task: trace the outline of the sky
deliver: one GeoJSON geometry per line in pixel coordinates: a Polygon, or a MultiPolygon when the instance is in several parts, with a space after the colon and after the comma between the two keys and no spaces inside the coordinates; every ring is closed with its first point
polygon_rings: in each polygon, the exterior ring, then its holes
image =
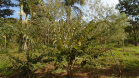
{"type": "MultiPolygon", "coordinates": [[[[117,3],[118,5],[119,0],[101,0],[105,5],[116,6],[117,3]]],[[[18,18],[19,20],[19,16],[17,12],[21,11],[20,10],[20,8],[18,7],[11,7],[11,9],[15,10],[13,15],[9,16],[11,17],[18,18]]],[[[12,2],[17,4],[18,2],[15,0],[11,0],[14,1],[12,2]]],[[[22,18],[25,19],[25,17],[22,18]]]]}
{"type": "Polygon", "coordinates": [[[119,3],[119,0],[102,0],[102,2],[107,3],[112,6],[114,6],[119,3]]]}
{"type": "MultiPolygon", "coordinates": [[[[10,7],[10,9],[14,10],[14,14],[9,17],[19,18],[19,16],[17,12],[21,11],[20,10],[20,8],[18,7],[10,7]]],[[[11,0],[13,3],[18,4],[18,1],[14,0],[11,0]]]]}

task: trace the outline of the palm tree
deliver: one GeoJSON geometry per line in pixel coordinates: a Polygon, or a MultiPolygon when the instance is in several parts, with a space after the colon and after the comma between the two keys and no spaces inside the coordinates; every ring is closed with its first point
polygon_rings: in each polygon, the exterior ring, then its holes
{"type": "MultiPolygon", "coordinates": [[[[20,16],[20,20],[21,26],[19,30],[20,32],[22,27],[22,22],[23,10],[23,0],[18,0],[19,2],[20,10],[20,14],[19,12],[20,16]]],[[[19,35],[19,52],[22,52],[22,48],[23,44],[22,46],[23,38],[23,34],[21,32],[19,35]]]]}
{"type": "Polygon", "coordinates": [[[82,12],[79,8],[79,7],[73,5],[76,3],[81,4],[79,5],[84,5],[85,1],[84,3],[84,0],[66,0],[63,2],[66,8],[67,18],[67,22],[71,21],[70,20],[71,14],[71,7],[72,7],[77,10],[81,13],[82,12]]]}
{"type": "MultiPolygon", "coordinates": [[[[66,10],[67,15],[66,16],[66,22],[68,25],[66,26],[70,26],[73,25],[69,23],[71,23],[70,19],[71,20],[70,16],[71,18],[71,7],[80,12],[80,13],[83,12],[79,9],[80,8],[76,6],[73,4],[77,3],[81,5],[85,4],[84,3],[84,0],[64,0],[66,1],[62,2],[66,10]]],[[[67,77],[70,78],[72,77],[72,71],[71,58],[69,55],[68,58],[69,62],[68,60],[67,73],[67,77]]],[[[67,37],[66,43],[69,44],[68,39],[70,38],[67,37]]],[[[69,52],[71,56],[73,54],[69,52]]],[[[69,32],[70,34],[72,33],[70,32],[69,32]]],[[[61,42],[62,42],[62,41],[61,40],[61,42]]],[[[64,47],[65,47],[65,46],[64,45],[64,47]]]]}
{"type": "MultiPolygon", "coordinates": [[[[27,17],[30,13],[31,18],[33,15],[33,10],[34,6],[33,8],[34,4],[38,5],[37,4],[45,5],[44,4],[43,0],[16,0],[19,2],[20,10],[20,21],[21,23],[20,32],[22,27],[23,27],[22,22],[22,18],[25,11],[26,17],[25,21],[27,22],[27,17]]],[[[22,50],[23,44],[24,43],[23,40],[23,33],[20,33],[19,36],[19,52],[23,51],[22,50]]],[[[26,44],[26,43],[25,42],[25,44],[26,44]]]]}

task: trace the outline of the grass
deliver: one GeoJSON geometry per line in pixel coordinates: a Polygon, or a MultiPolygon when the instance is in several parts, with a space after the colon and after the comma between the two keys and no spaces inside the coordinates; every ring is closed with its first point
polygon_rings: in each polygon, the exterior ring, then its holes
{"type": "MultiPolygon", "coordinates": [[[[109,72],[114,72],[110,74],[113,75],[111,74],[115,75],[115,77],[117,76],[118,72],[119,69],[117,69],[117,67],[120,68],[124,74],[125,77],[124,78],[130,77],[131,78],[135,78],[136,76],[139,77],[139,73],[137,73],[139,70],[136,69],[139,69],[139,46],[136,47],[132,45],[128,45],[130,46],[126,46],[124,49],[124,50],[123,52],[123,48],[116,48],[112,49],[112,53],[111,55],[111,52],[109,51],[107,51],[107,52],[102,55],[104,56],[100,56],[96,59],[92,59],[89,63],[91,64],[87,64],[84,68],[87,70],[91,68],[93,68],[97,71],[95,72],[99,73],[99,74],[103,72],[99,72],[104,70],[102,69],[111,69],[114,70],[109,72]],[[129,71],[133,71],[132,73],[129,71]],[[132,75],[130,76],[127,75],[132,75]],[[114,56],[114,58],[112,57],[114,56]],[[115,61],[116,59],[116,63],[115,61]],[[113,56],[112,55],[113,54],[113,56]]],[[[104,73],[103,74],[107,73],[106,72],[104,73]]],[[[107,76],[110,77],[110,76],[111,75],[107,76]]]]}
{"type": "Polygon", "coordinates": [[[125,64],[123,65],[128,64],[130,65],[128,66],[134,66],[134,64],[136,68],[136,64],[139,64],[136,62],[139,62],[139,57],[138,59],[139,55],[136,54],[139,53],[139,45],[138,47],[132,46],[127,46],[129,47],[125,47],[125,51],[123,53],[123,48],[114,48],[114,50],[112,50],[112,52],[114,56],[114,58],[113,57],[110,51],[107,51],[106,54],[105,52],[103,56],[99,57],[97,57],[99,58],[95,60],[98,62],[103,63],[104,61],[104,64],[110,65],[114,64],[118,63],[119,64],[125,64]],[[115,57],[116,62],[117,63],[115,63],[114,59],[115,57]]]}
{"type": "Polygon", "coordinates": [[[9,59],[7,58],[9,57],[4,54],[1,54],[0,57],[0,75],[10,75],[12,72],[12,70],[9,70],[11,67],[12,66],[9,59]]]}
{"type": "MultiPolygon", "coordinates": [[[[139,76],[139,73],[137,72],[139,68],[139,46],[136,47],[132,45],[129,45],[124,48],[124,52],[122,47],[120,48],[114,48],[113,47],[112,52],[114,56],[114,59],[110,51],[108,51],[101,56],[100,55],[97,59],[93,59],[85,65],[82,71],[86,71],[87,74],[88,70],[87,72],[88,69],[90,73],[91,71],[92,72],[95,74],[92,74],[93,75],[95,76],[90,76],[89,75],[92,75],[88,73],[88,77],[88,78],[91,77],[100,77],[102,76],[102,78],[105,77],[110,77],[108,78],[112,77],[111,78],[117,77],[117,68],[115,67],[116,65],[120,67],[124,74],[124,77],[127,78],[125,77],[135,78],[139,76]],[[109,72],[110,73],[102,72],[105,71],[109,72]],[[115,58],[116,62],[114,60],[115,58]]],[[[13,66],[13,63],[11,62],[6,54],[2,53],[1,55],[0,53],[0,76],[9,75],[13,73],[13,71],[9,69],[13,66]]],[[[26,61],[26,56],[25,52],[19,53],[17,52],[17,48],[15,49],[8,49],[8,53],[15,57],[19,57],[19,59],[23,60],[21,61],[26,61]]],[[[34,70],[41,69],[44,69],[44,67],[47,67],[47,64],[38,63],[33,65],[34,67],[33,71],[34,70]]],[[[58,70],[56,71],[54,72],[56,73],[60,71],[61,71],[63,70],[58,70]]],[[[82,74],[85,72],[81,72],[82,74]]],[[[37,55],[39,55],[38,53],[37,55]]],[[[76,71],[76,68],[75,69],[76,71]]]]}

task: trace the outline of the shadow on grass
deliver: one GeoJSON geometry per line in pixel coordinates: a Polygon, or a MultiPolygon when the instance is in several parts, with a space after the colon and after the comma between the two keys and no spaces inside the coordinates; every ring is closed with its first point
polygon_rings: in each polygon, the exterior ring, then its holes
{"type": "Polygon", "coordinates": [[[48,73],[50,72],[45,72],[47,73],[38,73],[34,74],[31,78],[66,78],[65,74],[63,77],[63,75],[48,73]]]}
{"type": "MultiPolygon", "coordinates": [[[[72,78],[102,78],[117,77],[115,78],[119,77],[119,75],[118,77],[119,73],[116,67],[116,65],[111,65],[111,67],[107,68],[89,68],[85,69],[78,66],[75,66],[73,70],[71,71],[73,71],[73,75],[72,78]]],[[[66,73],[67,72],[62,72],[58,74],[55,74],[51,73],[51,69],[48,73],[47,69],[49,68],[44,68],[42,69],[36,70],[40,72],[34,73],[32,74],[30,78],[67,78],[66,73]]],[[[127,78],[138,78],[139,76],[139,66],[133,67],[135,68],[131,68],[127,66],[127,67],[122,69],[122,77],[127,78]]],[[[24,75],[20,73],[20,74],[16,71],[17,72],[13,74],[15,75],[10,76],[6,76],[6,78],[26,78],[28,77],[24,77],[24,75]]],[[[118,66],[121,67],[123,66],[118,66]]]]}
{"type": "MultiPolygon", "coordinates": [[[[105,68],[101,69],[103,68],[100,69],[96,68],[84,69],[79,67],[75,67],[73,71],[73,75],[72,78],[103,78],[116,77],[117,78],[119,74],[117,70],[112,68],[107,68],[103,69],[105,68]]],[[[61,75],[61,73],[59,74],[54,74],[46,72],[47,73],[38,73],[33,75],[32,78],[67,78],[66,75],[65,73],[65,75],[61,75]]],[[[122,77],[127,78],[135,78],[139,77],[139,69],[131,69],[133,70],[129,69],[131,70],[124,69],[123,71],[122,69],[122,75],[123,73],[122,77]]]]}
{"type": "MultiPolygon", "coordinates": [[[[91,71],[91,72],[87,74],[87,78],[98,78],[102,77],[100,78],[109,77],[121,77],[119,75],[119,71],[115,69],[108,68],[106,69],[91,69],[95,71],[91,71]]],[[[122,77],[129,78],[130,77],[135,78],[139,77],[139,69],[134,69],[130,70],[122,70],[122,77]]]]}
{"type": "MultiPolygon", "coordinates": [[[[115,67],[115,65],[114,65],[109,68],[93,68],[85,69],[77,67],[74,69],[74,77],[77,78],[104,78],[115,77],[117,77],[115,78],[120,77],[119,74],[119,69],[118,71],[115,67]]],[[[127,78],[135,78],[139,77],[139,67],[137,67],[135,68],[130,69],[126,68],[128,69],[123,69],[122,72],[122,77],[127,78]]]]}

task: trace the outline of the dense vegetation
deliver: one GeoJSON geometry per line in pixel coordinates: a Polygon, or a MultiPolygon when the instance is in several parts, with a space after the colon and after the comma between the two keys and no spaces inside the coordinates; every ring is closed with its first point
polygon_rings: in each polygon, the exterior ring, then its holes
{"type": "Polygon", "coordinates": [[[139,47],[137,46],[139,37],[138,34],[139,30],[138,9],[139,8],[137,0],[120,0],[116,7],[120,12],[116,11],[114,7],[107,6],[102,3],[98,0],[91,1],[85,0],[61,0],[46,0],[45,2],[42,0],[16,0],[20,3],[16,4],[10,2],[10,0],[0,0],[0,7],[10,6],[15,7],[20,7],[19,19],[15,18],[9,18],[8,16],[13,14],[13,11],[9,9],[3,10],[5,9],[0,9],[0,26],[0,77],[5,78],[57,78],[55,77],[62,78],[97,78],[102,77],[100,78],[113,77],[139,77],[139,47]],[[89,7],[90,14],[83,10],[85,6],[89,7]],[[88,17],[92,21],[87,21],[86,17],[88,17]],[[23,16],[26,16],[24,21],[23,16]]]}

